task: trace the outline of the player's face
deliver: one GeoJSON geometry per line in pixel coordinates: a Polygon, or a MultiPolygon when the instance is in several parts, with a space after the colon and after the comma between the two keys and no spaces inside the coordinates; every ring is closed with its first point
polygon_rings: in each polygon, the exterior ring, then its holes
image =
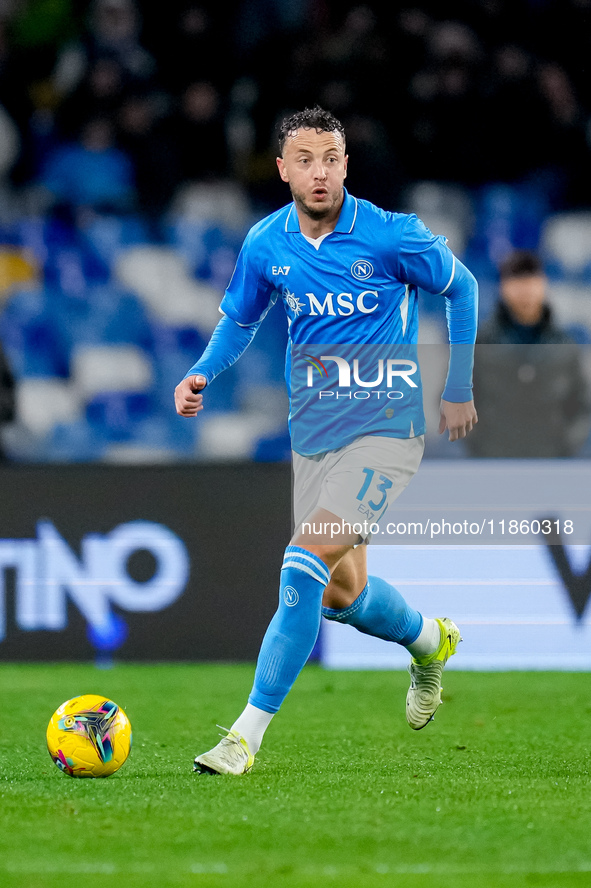
{"type": "Polygon", "coordinates": [[[294,199],[299,210],[314,220],[329,219],[338,215],[343,199],[343,183],[346,176],[348,158],[345,153],[345,144],[340,134],[336,132],[318,132],[313,129],[299,129],[286,140],[282,157],[276,159],[281,179],[289,185],[294,199]]]}

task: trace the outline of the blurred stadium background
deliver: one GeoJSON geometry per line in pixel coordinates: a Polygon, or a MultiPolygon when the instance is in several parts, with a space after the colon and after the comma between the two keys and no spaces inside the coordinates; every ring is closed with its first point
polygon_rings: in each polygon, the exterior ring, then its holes
{"type": "MultiPolygon", "coordinates": [[[[0,340],[17,382],[17,419],[2,431],[7,459],[18,462],[160,463],[230,459],[285,460],[288,456],[283,366],[286,324],[278,305],[239,364],[213,384],[205,414],[195,424],[174,416],[172,389],[198,356],[218,318],[217,307],[246,230],[258,218],[289,200],[274,166],[276,121],[285,113],[318,101],[343,118],[348,134],[350,191],[390,209],[414,210],[437,233],[443,233],[481,282],[483,319],[490,312],[496,290],[496,265],[511,248],[540,249],[551,281],[551,296],[558,321],[581,343],[591,342],[591,88],[587,70],[591,41],[590,0],[478,0],[393,6],[312,0],[234,0],[227,3],[170,1],[166,6],[122,0],[2,0],[0,10],[0,340]]],[[[433,299],[423,298],[423,342],[441,342],[445,336],[443,309],[433,299]]]]}
{"type": "MultiPolygon", "coordinates": [[[[197,422],[175,416],[173,388],[198,357],[219,317],[218,306],[244,236],[252,222],[289,201],[276,170],[276,124],[285,113],[319,102],[341,117],[348,133],[350,191],[389,209],[416,212],[435,233],[442,233],[479,279],[484,321],[496,305],[498,263],[514,248],[540,251],[548,277],[553,315],[591,360],[591,97],[591,0],[455,0],[390,6],[321,0],[232,0],[222,3],[169,0],[165,7],[131,0],[0,0],[0,343],[16,381],[16,416],[0,430],[5,463],[0,469],[0,659],[103,658],[254,659],[275,600],[277,567],[290,530],[287,404],[283,378],[286,323],[281,305],[275,307],[240,362],[212,383],[206,409],[197,422]],[[250,600],[249,621],[233,619],[244,595],[250,600]],[[227,539],[232,555],[225,564],[220,548],[227,539]]],[[[491,610],[490,577],[513,603],[515,651],[523,647],[526,630],[533,663],[563,626],[572,634],[551,651],[553,668],[568,666],[569,645],[589,643],[580,623],[588,598],[588,545],[579,545],[567,578],[524,545],[519,570],[499,547],[497,568],[483,571],[479,554],[456,560],[467,609],[463,622],[488,626],[494,648],[503,601],[491,610]]],[[[422,293],[421,341],[435,344],[432,373],[425,378],[426,412],[433,428],[446,359],[443,300],[422,293]]],[[[426,448],[432,469],[445,458],[438,495],[449,504],[451,458],[467,454],[433,433],[426,448]]],[[[430,553],[428,586],[450,585],[448,556],[430,553]]],[[[554,515],[566,521],[576,513],[558,495],[554,515]]],[[[463,484],[477,460],[454,460],[463,484]]],[[[591,455],[588,425],[576,465],[591,455]]],[[[496,491],[512,504],[516,487],[508,482],[496,491]]],[[[533,478],[523,462],[507,478],[533,478]]],[[[496,664],[513,668],[522,662],[502,653],[496,664]]],[[[391,582],[407,583],[392,558],[391,582]]]]}
{"type": "MultiPolygon", "coordinates": [[[[0,433],[0,695],[5,716],[0,735],[0,883],[7,888],[61,888],[66,879],[121,877],[127,886],[350,886],[417,885],[569,888],[589,883],[589,676],[452,673],[446,678],[445,708],[433,732],[410,732],[402,715],[406,675],[304,670],[248,782],[190,780],[190,761],[243,706],[260,642],[275,607],[278,570],[290,531],[290,472],[283,371],[287,324],[277,305],[238,364],[213,383],[197,423],[175,416],[172,390],[201,352],[219,316],[217,308],[248,226],[289,199],[275,169],[275,126],[284,113],[319,102],[341,117],[348,132],[350,192],[392,210],[414,211],[459,254],[480,280],[482,319],[490,317],[497,295],[497,264],[514,248],[539,250],[550,281],[550,300],[559,324],[591,357],[591,0],[419,0],[403,4],[318,0],[166,0],[0,0],[0,343],[16,381],[16,417],[0,433]],[[134,724],[135,749],[129,765],[111,781],[63,781],[44,751],[44,725],[60,702],[86,691],[105,693],[125,708],[134,724]]],[[[591,671],[590,440],[580,446],[575,460],[478,460],[433,433],[410,496],[454,521],[466,504],[497,520],[519,518],[583,522],[583,540],[504,537],[495,545],[371,546],[369,564],[429,614],[449,606],[465,637],[457,669],[591,671]]],[[[327,621],[314,654],[328,669],[399,669],[393,646],[327,621]]],[[[435,344],[432,378],[425,387],[427,418],[435,413],[447,355],[442,301],[422,295],[421,341],[435,344]]]]}

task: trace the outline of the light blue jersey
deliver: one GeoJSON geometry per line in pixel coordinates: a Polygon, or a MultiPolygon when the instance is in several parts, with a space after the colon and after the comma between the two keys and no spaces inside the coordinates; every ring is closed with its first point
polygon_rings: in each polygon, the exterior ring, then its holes
{"type": "MultiPolygon", "coordinates": [[[[284,303],[289,325],[286,379],[291,401],[290,424],[294,451],[306,456],[340,448],[363,434],[408,438],[425,432],[420,376],[415,346],[418,334],[418,288],[445,296],[453,293],[459,269],[464,276],[454,311],[450,311],[451,299],[446,299],[451,342],[474,343],[476,326],[476,282],[448,248],[444,236],[434,236],[415,215],[387,212],[344,191],[344,202],[334,231],[311,243],[301,232],[294,202],[257,223],[247,235],[219,310],[243,328],[255,329],[278,298],[284,303]]],[[[470,400],[471,363],[466,378],[453,380],[459,395],[450,400],[470,400]]],[[[200,360],[190,372],[208,372],[207,360],[200,360]]]]}
{"type": "Polygon", "coordinates": [[[278,297],[283,301],[288,316],[290,340],[294,345],[309,343],[416,343],[418,332],[417,287],[432,293],[444,293],[452,282],[455,260],[443,237],[433,235],[416,216],[384,211],[366,201],[353,198],[345,189],[345,198],[335,230],[323,238],[317,247],[301,235],[296,207],[293,203],[262,220],[247,235],[232,278],[221,304],[221,310],[240,325],[250,325],[259,321],[278,297]]]}

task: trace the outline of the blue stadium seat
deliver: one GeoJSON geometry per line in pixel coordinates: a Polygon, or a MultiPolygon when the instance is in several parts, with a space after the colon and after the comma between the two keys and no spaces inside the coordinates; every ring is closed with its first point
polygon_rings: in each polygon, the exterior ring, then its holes
{"type": "Polygon", "coordinates": [[[291,439],[287,429],[284,431],[272,436],[261,438],[256,444],[253,456],[254,461],[263,462],[272,462],[289,461],[291,458],[291,439]]]}
{"type": "Polygon", "coordinates": [[[148,351],[152,351],[154,342],[152,323],[144,305],[136,296],[111,285],[88,287],[80,296],[62,293],[56,300],[54,309],[57,324],[67,337],[70,349],[77,344],[107,344],[128,343],[136,345],[148,351]]]}
{"type": "Polygon", "coordinates": [[[135,440],[137,444],[156,449],[167,450],[180,456],[192,459],[195,455],[196,445],[199,434],[199,422],[176,415],[173,410],[163,411],[139,423],[136,428],[135,440]]]}
{"type": "Polygon", "coordinates": [[[90,427],[95,431],[100,439],[106,441],[128,441],[135,437],[138,423],[151,416],[154,412],[154,400],[149,392],[137,392],[109,391],[95,394],[86,406],[86,418],[90,427]]]}
{"type": "Polygon", "coordinates": [[[279,300],[269,311],[251,344],[246,351],[241,361],[248,360],[249,353],[254,354],[260,353],[263,358],[257,357],[256,382],[273,384],[284,380],[286,349],[288,336],[287,329],[287,321],[283,304],[279,300]]]}
{"type": "Polygon", "coordinates": [[[206,224],[180,218],[172,221],[167,227],[165,232],[168,243],[176,249],[183,257],[192,273],[206,261],[207,249],[205,241],[206,224]]]}
{"type": "Polygon", "coordinates": [[[513,249],[537,250],[540,240],[543,223],[549,210],[548,198],[543,188],[530,183],[515,185],[503,183],[495,183],[481,187],[477,195],[475,210],[474,234],[466,250],[465,262],[477,277],[496,278],[498,263],[513,249]]]}
{"type": "Polygon", "coordinates": [[[242,234],[222,224],[203,221],[188,220],[181,217],[173,220],[166,229],[167,240],[183,257],[192,273],[202,280],[220,279],[224,288],[232,273],[242,242],[242,234]]]}
{"type": "Polygon", "coordinates": [[[566,326],[566,331],[573,341],[580,345],[587,345],[591,344],[591,328],[581,323],[573,323],[566,326]]]}
{"type": "Polygon", "coordinates": [[[591,283],[591,211],[578,211],[558,213],[546,219],[543,230],[542,249],[548,273],[552,279],[576,282],[587,285],[591,283]]]}
{"type": "Polygon", "coordinates": [[[88,252],[108,268],[111,269],[121,249],[132,245],[146,243],[150,238],[146,224],[139,216],[133,215],[121,216],[95,213],[90,221],[80,232],[80,241],[88,252]]]}
{"type": "Polygon", "coordinates": [[[98,436],[96,430],[92,428],[85,418],[71,423],[61,423],[55,426],[47,444],[46,453],[46,460],[53,462],[88,462],[100,460],[105,452],[107,442],[98,436]]]}
{"type": "Polygon", "coordinates": [[[0,318],[0,336],[16,377],[36,376],[41,377],[66,377],[68,373],[68,346],[62,330],[51,309],[53,292],[47,288],[16,293],[10,298],[0,318]]]}

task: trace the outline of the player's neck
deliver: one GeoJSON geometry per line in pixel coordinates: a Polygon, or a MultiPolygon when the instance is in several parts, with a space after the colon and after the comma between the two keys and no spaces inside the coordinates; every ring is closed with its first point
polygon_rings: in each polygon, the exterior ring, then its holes
{"type": "Polygon", "coordinates": [[[296,202],[296,208],[298,216],[301,233],[307,237],[315,239],[323,235],[331,233],[335,228],[339,218],[342,207],[344,195],[337,207],[334,207],[330,213],[320,219],[309,216],[296,202]]]}

